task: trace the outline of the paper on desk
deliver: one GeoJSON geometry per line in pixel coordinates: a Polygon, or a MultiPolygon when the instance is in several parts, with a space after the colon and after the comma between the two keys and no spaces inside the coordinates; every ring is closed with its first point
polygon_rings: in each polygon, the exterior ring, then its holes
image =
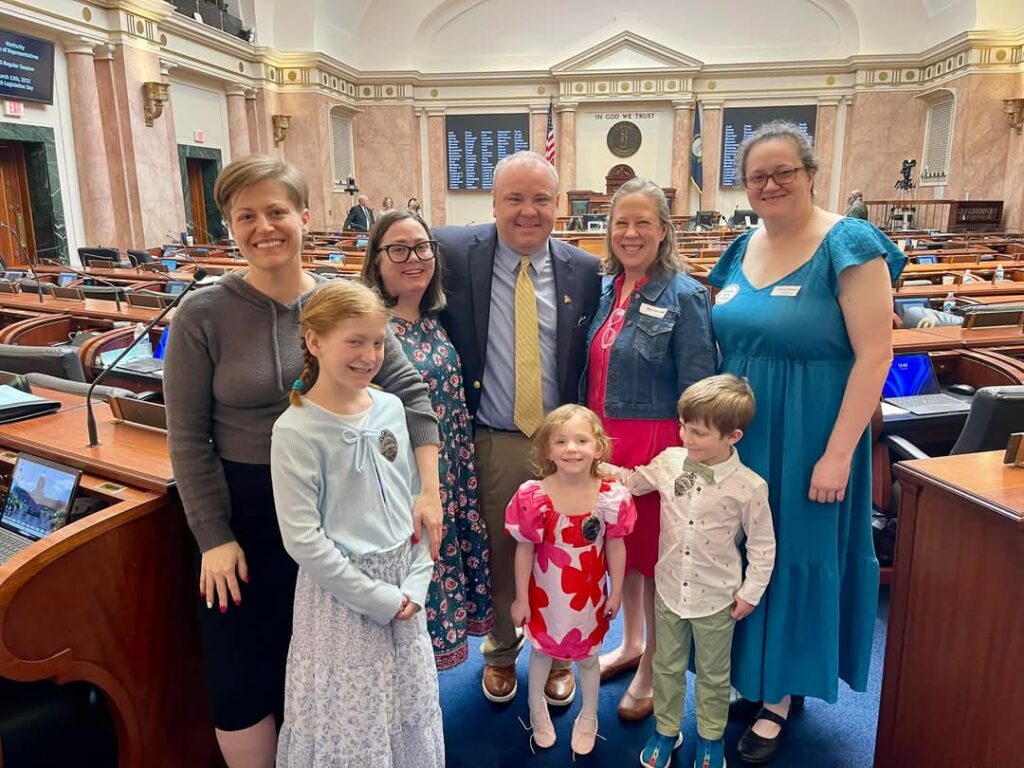
{"type": "Polygon", "coordinates": [[[881,411],[884,419],[885,416],[902,415],[909,413],[909,411],[884,401],[881,401],[881,411]]]}

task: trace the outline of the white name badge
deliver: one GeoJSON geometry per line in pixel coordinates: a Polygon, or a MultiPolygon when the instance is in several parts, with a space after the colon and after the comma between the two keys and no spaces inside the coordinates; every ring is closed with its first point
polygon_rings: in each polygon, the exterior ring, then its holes
{"type": "Polygon", "coordinates": [[[715,303],[719,305],[725,304],[732,300],[739,292],[739,284],[730,284],[722,289],[716,296],[715,303]]]}
{"type": "Polygon", "coordinates": [[[788,285],[783,286],[776,286],[771,292],[771,296],[796,297],[799,293],[802,286],[788,285]]]}
{"type": "Polygon", "coordinates": [[[641,303],[639,310],[640,314],[649,316],[660,319],[665,317],[667,313],[667,308],[661,308],[644,303],[641,303]]]}

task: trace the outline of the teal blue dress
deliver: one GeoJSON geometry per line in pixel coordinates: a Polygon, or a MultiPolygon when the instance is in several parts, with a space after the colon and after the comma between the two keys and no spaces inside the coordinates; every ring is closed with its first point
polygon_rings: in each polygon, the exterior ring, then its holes
{"type": "Polygon", "coordinates": [[[871,471],[870,440],[867,428],[856,449],[844,501],[827,505],[807,499],[813,468],[823,454],[841,406],[854,355],[838,301],[840,272],[878,258],[885,258],[891,278],[896,280],[907,260],[891,241],[868,221],[843,218],[832,227],[809,261],[776,282],[756,290],[743,274],[742,263],[752,231],[743,234],[730,245],[709,276],[709,282],[720,288],[711,316],[722,355],[721,371],[747,377],[756,396],[757,412],[738,446],[743,462],[767,481],[777,541],[777,561],[767,592],[754,613],[736,625],[733,649],[732,683],[746,699],[776,702],[788,694],[800,694],[836,702],[840,678],[856,691],[866,690],[878,593],[878,567],[871,534],[871,471]]]}

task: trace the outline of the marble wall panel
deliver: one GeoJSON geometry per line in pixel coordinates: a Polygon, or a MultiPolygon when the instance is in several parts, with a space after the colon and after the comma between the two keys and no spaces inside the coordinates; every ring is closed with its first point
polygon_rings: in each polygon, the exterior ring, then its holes
{"type": "Polygon", "coordinates": [[[819,105],[817,116],[817,121],[815,141],[815,149],[819,159],[819,169],[816,175],[814,186],[816,203],[826,209],[830,207],[828,203],[834,170],[833,165],[837,109],[837,105],[819,105]]]}
{"type": "Polygon", "coordinates": [[[702,112],[702,122],[701,127],[703,170],[703,187],[700,197],[700,210],[713,210],[718,209],[719,201],[720,157],[722,126],[722,110],[721,105],[704,105],[702,112]]]}
{"type": "Polygon", "coordinates": [[[445,119],[443,114],[428,115],[428,124],[429,188],[430,194],[428,215],[432,226],[441,226],[447,222],[447,165],[445,119]]]}
{"type": "Polygon", "coordinates": [[[412,105],[366,106],[352,121],[356,180],[361,192],[369,196],[373,209],[379,209],[384,196],[390,196],[397,207],[403,207],[410,197],[419,197],[421,188],[419,122],[412,105]]]}
{"type": "Polygon", "coordinates": [[[279,113],[291,115],[290,126],[286,140],[278,146],[283,152],[284,158],[299,168],[307,181],[310,193],[311,228],[325,228],[332,223],[344,220],[345,211],[336,209],[333,191],[331,143],[329,128],[329,111],[334,104],[325,96],[314,93],[278,94],[279,113]]]}
{"type": "Polygon", "coordinates": [[[990,200],[1004,199],[1009,171],[1007,163],[1011,139],[1018,139],[1008,126],[1001,101],[1018,95],[1019,74],[970,75],[953,81],[947,86],[956,93],[956,108],[954,116],[947,197],[955,199],[990,200]]]}
{"type": "Polygon", "coordinates": [[[138,226],[137,216],[132,213],[137,211],[130,202],[136,200],[134,180],[126,174],[125,157],[130,141],[130,134],[124,135],[121,117],[124,107],[124,94],[117,84],[124,79],[118,77],[113,57],[113,48],[96,53],[96,78],[99,103],[106,105],[102,122],[110,185],[110,203],[115,221],[116,245],[123,250],[132,247],[133,235],[138,226]]]}
{"type": "MultiPolygon", "coordinates": [[[[924,139],[927,103],[909,93],[857,93],[848,111],[839,200],[844,201],[850,189],[863,190],[865,199],[892,199],[894,195],[894,184],[899,179],[902,160],[912,158],[916,159],[920,170],[924,139]]],[[[922,191],[920,197],[931,197],[931,191],[922,191]]]]}

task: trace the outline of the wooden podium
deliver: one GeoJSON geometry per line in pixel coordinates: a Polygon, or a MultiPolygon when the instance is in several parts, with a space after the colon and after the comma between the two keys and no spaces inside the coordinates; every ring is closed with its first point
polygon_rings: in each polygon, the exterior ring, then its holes
{"type": "Polygon", "coordinates": [[[1024,708],[1024,537],[1024,468],[1002,465],[1002,451],[903,462],[895,467],[903,489],[875,756],[875,768],[1018,768],[1024,764],[1020,718],[1024,708]]]}
{"type": "Polygon", "coordinates": [[[113,422],[108,406],[95,404],[101,446],[87,448],[86,414],[80,398],[64,395],[65,409],[49,415],[0,427],[0,471],[8,471],[19,450],[84,469],[79,492],[101,499],[110,505],[36,542],[0,566],[0,676],[17,681],[87,681],[103,692],[115,725],[121,768],[202,768],[221,765],[202,680],[196,613],[196,586],[190,565],[192,542],[175,492],[164,432],[113,422]]]}

